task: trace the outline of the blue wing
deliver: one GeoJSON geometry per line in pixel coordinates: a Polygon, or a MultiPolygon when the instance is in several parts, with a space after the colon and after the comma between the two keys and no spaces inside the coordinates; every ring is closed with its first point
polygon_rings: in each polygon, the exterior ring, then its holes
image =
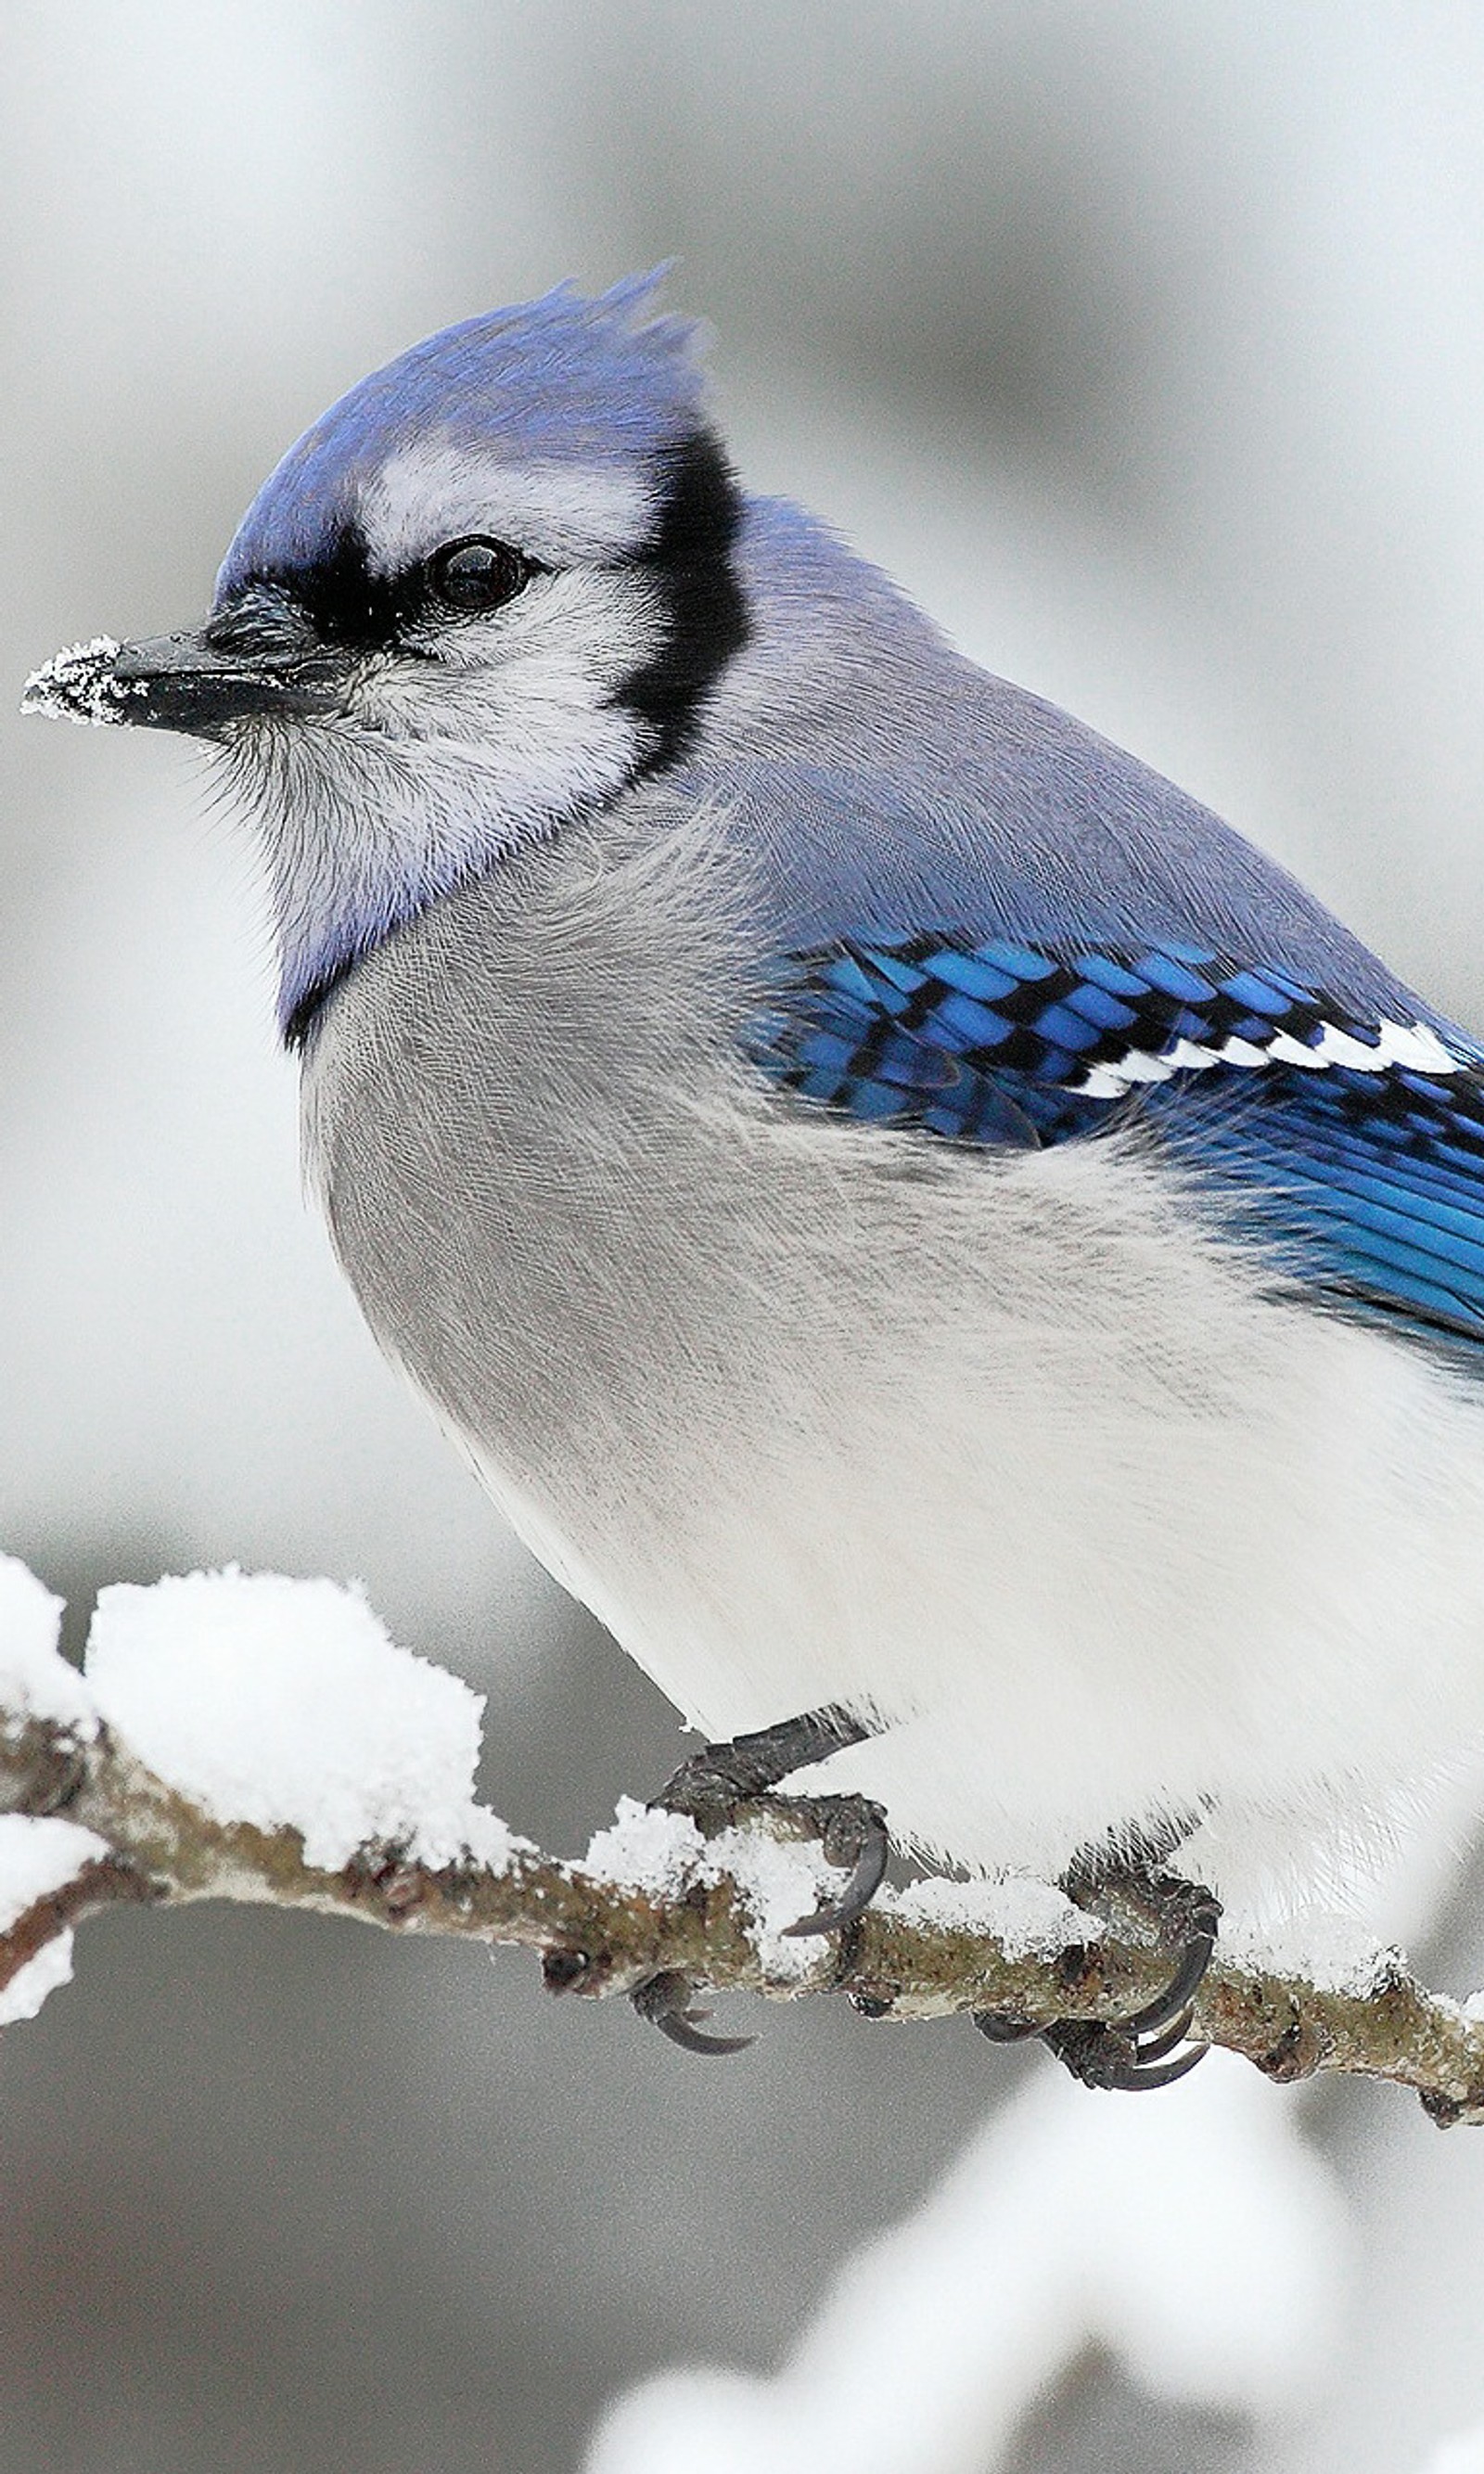
{"type": "Polygon", "coordinates": [[[1484,1051],[1447,1026],[1360,1013],[1280,971],[1185,943],[1076,952],[938,932],[908,938],[844,937],[791,957],[749,1044],[757,1063],[801,1098],[864,1121],[912,1127],[960,1144],[1030,1147],[1085,1138],[1134,1121],[1223,1190],[1229,1214],[1259,1240],[1280,1270],[1337,1305],[1418,1334],[1484,1343],[1484,1051]]]}

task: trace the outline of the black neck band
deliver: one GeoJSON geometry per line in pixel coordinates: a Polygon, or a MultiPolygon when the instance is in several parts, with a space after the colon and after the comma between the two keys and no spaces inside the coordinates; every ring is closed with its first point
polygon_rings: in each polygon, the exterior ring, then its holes
{"type": "Polygon", "coordinates": [[[653,541],[631,564],[654,571],[669,618],[665,644],[621,685],[618,697],[648,724],[653,740],[641,770],[649,774],[675,763],[689,751],[705,699],[728,663],[745,643],[749,631],[744,596],[732,556],[743,511],[741,494],[718,442],[708,431],[698,431],[661,457],[664,494],[660,525],[653,541]]]}

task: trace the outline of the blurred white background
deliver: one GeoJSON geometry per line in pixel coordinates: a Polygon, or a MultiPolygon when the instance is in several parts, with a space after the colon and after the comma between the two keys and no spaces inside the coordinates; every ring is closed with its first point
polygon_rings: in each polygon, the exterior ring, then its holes
{"type": "MultiPolygon", "coordinates": [[[[4,421],[3,973],[0,1539],[85,1607],[97,1583],[218,1561],[362,1577],[400,1638],[460,1666],[491,1693],[490,1791],[515,1823],[570,1846],[673,1761],[673,1719],[612,1648],[529,1568],[363,1335],[298,1194],[292,1072],[273,1048],[267,947],[251,861],[182,745],[13,719],[20,677],[64,640],[152,632],[198,617],[237,514],[283,446],[344,386],[432,327],[572,276],[591,285],[672,255],[676,302],[713,321],[718,406],[747,478],[810,498],[912,586],[969,649],[1130,742],[1301,870],[1433,997],[1484,1025],[1484,14],[1448,0],[1254,10],[1221,0],[14,0],[0,17],[4,421]]],[[[1207,2072],[1136,2118],[956,2028],[874,2031],[848,2014],[767,2012],[750,2054],[714,2070],[664,2048],[622,2010],[545,2002],[531,1969],[292,1920],[222,1912],[89,1928],[77,1986],[0,2047],[0,2467],[4,2474],[559,2474],[783,2467],[790,2434],[815,2473],[1420,2474],[1447,2437],[1484,2424],[1484,2138],[1438,2136],[1394,2090],[1281,2095],[1207,2072]],[[937,2199],[826,2304],[838,2269],[942,2184],[937,2199]],[[692,2362],[718,2372],[613,2403],[632,2382],[692,2362]]],[[[1461,1876],[1420,1953],[1448,1981],[1484,1982],[1478,1880],[1461,1876]]]]}

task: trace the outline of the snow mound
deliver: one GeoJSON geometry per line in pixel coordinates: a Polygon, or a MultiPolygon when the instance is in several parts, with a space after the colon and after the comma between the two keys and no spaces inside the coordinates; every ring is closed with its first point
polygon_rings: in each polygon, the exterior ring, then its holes
{"type": "Polygon", "coordinates": [[[63,1724],[86,1739],[96,1731],[92,1700],[81,1676],[60,1654],[58,1644],[63,1602],[52,1594],[17,1558],[0,1554],[0,1710],[7,1718],[33,1717],[63,1724]]]}
{"type": "Polygon", "coordinates": [[[614,1823],[593,1836],[583,1860],[584,1869],[602,1880],[658,1901],[679,1897],[697,1877],[706,1843],[693,1819],[660,1806],[648,1807],[626,1795],[619,1800],[614,1823]]]}
{"type": "Polygon", "coordinates": [[[1009,1875],[993,1880],[925,1879],[897,1895],[886,1894],[878,1903],[890,1907],[904,1922],[923,1928],[980,1932],[998,1943],[1010,1959],[1053,1958],[1099,1928],[1055,1885],[1027,1877],[1009,1875]]]}
{"type": "Polygon", "coordinates": [[[484,1701],[455,1676],[395,1645],[359,1592],[322,1579],[300,1581],[230,1569],[165,1579],[153,1586],[115,1585],[101,1591],[89,1635],[85,1670],[101,1715],[151,1769],[220,1821],[243,1821],[267,1831],[289,1825],[302,1832],[307,1864],[337,1871],[359,1847],[388,1842],[433,1869],[469,1856],[489,1866],[506,1865],[519,1842],[473,1795],[484,1701]]]}

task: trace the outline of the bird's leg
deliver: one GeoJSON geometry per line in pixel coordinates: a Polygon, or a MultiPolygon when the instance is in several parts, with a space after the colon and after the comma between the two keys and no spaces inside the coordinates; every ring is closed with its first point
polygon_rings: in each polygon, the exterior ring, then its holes
{"type": "Polygon", "coordinates": [[[664,1808],[690,1815],[708,1836],[730,1825],[740,1806],[770,1791],[797,1770],[823,1760],[837,1751],[865,1739],[872,1731],[858,1717],[837,1706],[807,1712],[732,1740],[709,1744],[681,1764],[651,1802],[651,1808],[664,1808]]]}
{"type": "MultiPolygon", "coordinates": [[[[689,1815],[707,1837],[718,1835],[764,1800],[816,1837],[828,1860],[850,1871],[839,1900],[785,1929],[799,1937],[845,1929],[865,1910],[885,1875],[890,1845],[881,1807],[860,1795],[782,1798],[773,1792],[787,1777],[869,1736],[872,1728],[851,1712],[834,1705],[703,1749],[681,1764],[650,1806],[689,1815]]],[[[669,1977],[642,1985],[632,1998],[641,2014],[688,2050],[729,2051],[749,2041],[703,2036],[689,2006],[690,1987],[683,1977],[669,1977]]]]}
{"type": "MultiPolygon", "coordinates": [[[[1065,2021],[1040,2032],[1049,2048],[1074,2075],[1090,2087],[1136,2091],[1163,2087],[1187,2074],[1208,2049],[1200,2043],[1179,2052],[1188,2038],[1194,2001],[1213,1952],[1222,1908],[1213,1894],[1204,1886],[1163,1870],[1164,1861],[1194,1826],[1194,1822],[1083,1851],[1062,1875],[1061,1887],[1081,1907],[1126,1907],[1154,1928],[1176,1958],[1174,1972],[1160,1995],[1128,2019],[1117,2023],[1065,2021]]],[[[976,2014],[975,2024],[995,2042],[1037,2032],[1025,2024],[992,2014],[976,2014]]]]}

